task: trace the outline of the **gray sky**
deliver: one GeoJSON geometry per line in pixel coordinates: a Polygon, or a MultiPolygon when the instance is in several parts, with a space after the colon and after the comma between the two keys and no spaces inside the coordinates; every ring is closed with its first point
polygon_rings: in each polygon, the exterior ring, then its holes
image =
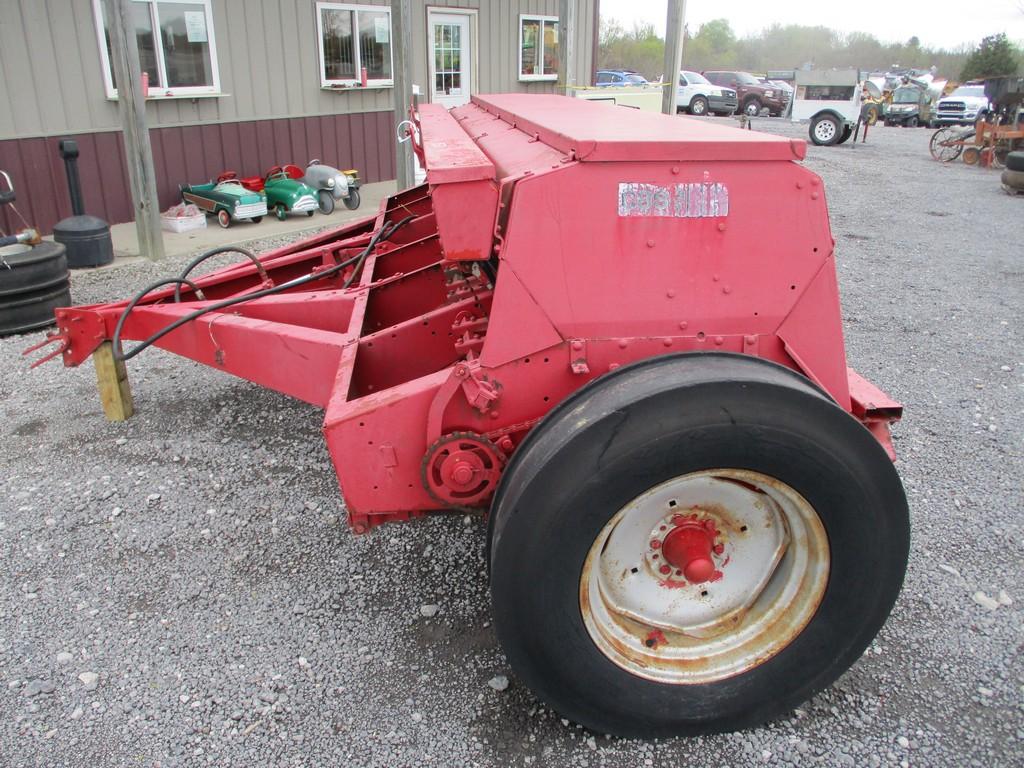
{"type": "MultiPolygon", "coordinates": [[[[965,3],[954,0],[935,0],[931,2],[887,0],[855,0],[851,2],[832,2],[817,0],[688,0],[686,18],[692,32],[702,23],[717,18],[726,18],[739,36],[756,32],[776,22],[783,24],[823,25],[843,32],[860,31],[871,33],[883,41],[904,41],[916,34],[925,46],[951,48],[966,43],[977,43],[986,35],[1004,31],[1014,41],[1024,41],[1024,0],[971,0],[965,3]]],[[[629,29],[635,21],[654,23],[660,35],[664,33],[667,4],[662,0],[600,0],[601,16],[616,18],[629,29]]]]}

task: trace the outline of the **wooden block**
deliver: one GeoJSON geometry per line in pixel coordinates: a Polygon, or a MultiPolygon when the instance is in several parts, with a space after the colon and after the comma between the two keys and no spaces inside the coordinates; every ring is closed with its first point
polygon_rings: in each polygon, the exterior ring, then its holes
{"type": "Polygon", "coordinates": [[[99,395],[107,419],[111,421],[124,421],[134,414],[134,407],[125,365],[123,361],[114,359],[112,342],[107,341],[100,345],[92,356],[97,376],[99,395]]]}

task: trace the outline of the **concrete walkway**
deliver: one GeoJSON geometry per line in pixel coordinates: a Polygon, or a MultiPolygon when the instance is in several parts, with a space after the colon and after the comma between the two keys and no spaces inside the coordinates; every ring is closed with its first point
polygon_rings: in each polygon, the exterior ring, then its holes
{"type": "MultiPolygon", "coordinates": [[[[226,229],[220,227],[214,217],[207,217],[207,227],[183,233],[162,232],[166,257],[178,256],[218,247],[289,234],[299,235],[306,231],[332,225],[339,226],[350,221],[370,216],[376,213],[382,200],[397,191],[394,180],[364,185],[360,190],[361,204],[357,210],[349,212],[340,201],[332,214],[325,216],[317,212],[311,217],[304,214],[290,214],[285,221],[279,221],[272,213],[264,217],[261,223],[239,222],[226,229]]],[[[136,226],[134,222],[112,225],[111,230],[115,259],[111,267],[140,258],[136,226]]]]}

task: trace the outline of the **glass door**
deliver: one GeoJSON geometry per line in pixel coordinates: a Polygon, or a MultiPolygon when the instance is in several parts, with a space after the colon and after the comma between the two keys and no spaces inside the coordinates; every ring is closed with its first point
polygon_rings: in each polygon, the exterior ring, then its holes
{"type": "Polygon", "coordinates": [[[428,32],[430,49],[430,101],[449,108],[468,103],[471,91],[471,80],[470,19],[469,15],[431,13],[428,32]]]}

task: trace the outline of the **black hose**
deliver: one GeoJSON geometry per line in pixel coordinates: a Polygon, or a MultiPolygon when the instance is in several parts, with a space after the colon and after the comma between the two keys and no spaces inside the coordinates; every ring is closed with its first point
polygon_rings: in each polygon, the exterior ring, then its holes
{"type": "MultiPolygon", "coordinates": [[[[263,265],[257,257],[250,251],[244,248],[233,246],[224,246],[209,250],[197,257],[187,265],[180,275],[182,279],[187,278],[191,271],[200,264],[213,256],[223,253],[230,252],[236,252],[242,254],[254,264],[257,272],[265,283],[270,279],[263,265]]],[[[180,284],[175,287],[175,301],[180,301],[180,284]]]]}
{"type": "MultiPolygon", "coordinates": [[[[182,284],[188,285],[199,300],[206,300],[202,290],[193,282],[185,278],[166,278],[151,284],[135,295],[128,304],[119,318],[114,330],[113,341],[115,358],[118,354],[120,338],[124,323],[128,315],[141,300],[152,291],[169,284],[174,284],[177,288],[182,284]]],[[[178,297],[176,292],[176,302],[178,297]]]]}
{"type": "Polygon", "coordinates": [[[140,299],[155,287],[173,282],[183,282],[191,285],[200,297],[202,293],[190,281],[178,279],[169,279],[156,284],[134,298],[119,319],[112,339],[115,359],[127,361],[166,335],[189,322],[205,314],[255,299],[277,294],[290,289],[332,276],[350,265],[356,265],[351,276],[343,284],[344,289],[349,286],[365,260],[379,241],[387,237],[416,217],[408,216],[395,224],[382,226],[371,238],[364,250],[357,256],[334,265],[318,273],[311,273],[281,284],[255,292],[222,300],[197,310],[174,321],[138,344],[127,352],[122,352],[120,346],[120,336],[126,317],[140,299]]]}

